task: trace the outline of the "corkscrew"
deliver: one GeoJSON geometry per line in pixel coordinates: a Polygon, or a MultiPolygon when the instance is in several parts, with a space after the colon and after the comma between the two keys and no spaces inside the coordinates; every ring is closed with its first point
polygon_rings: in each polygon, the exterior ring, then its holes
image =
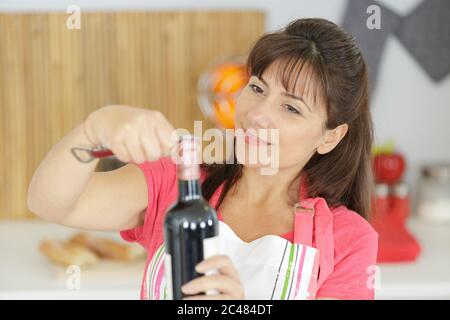
{"type": "MultiPolygon", "coordinates": [[[[82,163],[88,163],[96,159],[104,158],[109,157],[114,157],[114,153],[109,149],[103,146],[99,145],[94,147],[74,147],[70,150],[76,159],[82,163]]],[[[194,140],[198,142],[198,137],[191,135],[180,135],[178,138],[178,142],[194,140]]]]}
{"type": "Polygon", "coordinates": [[[88,163],[96,159],[109,157],[113,157],[114,155],[112,151],[102,146],[98,146],[94,147],[75,147],[70,150],[76,159],[82,163],[88,163]]]}

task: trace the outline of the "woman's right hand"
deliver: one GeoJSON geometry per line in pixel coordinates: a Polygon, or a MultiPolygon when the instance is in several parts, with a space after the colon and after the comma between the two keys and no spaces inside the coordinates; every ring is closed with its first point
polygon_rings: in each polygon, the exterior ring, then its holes
{"type": "Polygon", "coordinates": [[[109,105],[96,110],[89,115],[84,123],[84,130],[88,140],[96,146],[100,145],[111,150],[120,161],[128,163],[128,162],[141,163],[147,161],[153,161],[165,156],[170,155],[172,148],[177,142],[173,127],[160,111],[132,107],[120,105],[109,105]]]}

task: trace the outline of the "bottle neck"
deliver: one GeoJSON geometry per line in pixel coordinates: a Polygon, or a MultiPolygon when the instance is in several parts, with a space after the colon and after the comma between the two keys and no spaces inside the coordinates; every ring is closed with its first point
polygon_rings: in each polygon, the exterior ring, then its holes
{"type": "Polygon", "coordinates": [[[202,197],[200,182],[198,179],[186,180],[179,179],[178,184],[179,190],[179,194],[178,201],[181,202],[187,202],[201,199],[202,197]]]}
{"type": "Polygon", "coordinates": [[[199,165],[200,154],[199,141],[192,136],[185,136],[180,139],[179,147],[181,151],[179,161],[177,164],[177,168],[179,185],[179,202],[186,202],[194,200],[198,200],[202,198],[200,183],[200,163],[199,165]]]}

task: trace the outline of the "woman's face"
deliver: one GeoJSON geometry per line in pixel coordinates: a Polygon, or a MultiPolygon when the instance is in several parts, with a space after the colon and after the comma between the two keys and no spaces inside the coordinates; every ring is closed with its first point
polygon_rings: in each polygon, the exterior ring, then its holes
{"type": "MultiPolygon", "coordinates": [[[[240,129],[250,134],[245,134],[245,141],[243,149],[245,153],[245,166],[261,166],[261,164],[250,161],[248,155],[256,149],[266,148],[271,157],[277,152],[279,157],[278,165],[280,169],[294,167],[303,167],[315,152],[325,132],[324,126],[326,119],[325,106],[312,102],[315,100],[310,96],[302,95],[298,92],[287,92],[280,81],[276,77],[277,67],[275,63],[266,69],[261,78],[252,76],[241,92],[237,100],[235,115],[235,129],[240,129]],[[278,139],[270,133],[266,135],[258,133],[265,131],[259,129],[278,129],[278,139]],[[256,132],[257,137],[253,138],[256,132]]],[[[297,83],[300,87],[303,79],[299,78],[297,83]]],[[[235,151],[238,155],[239,148],[235,151]]],[[[309,93],[315,90],[308,90],[309,93]]]]}

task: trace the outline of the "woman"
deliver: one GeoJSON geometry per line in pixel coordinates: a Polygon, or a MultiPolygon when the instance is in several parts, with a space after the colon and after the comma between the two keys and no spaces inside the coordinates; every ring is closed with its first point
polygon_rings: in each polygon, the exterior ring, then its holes
{"type": "MultiPolygon", "coordinates": [[[[265,141],[259,137],[253,137],[245,145],[247,151],[256,146],[276,144],[279,155],[278,173],[271,175],[260,175],[261,164],[240,163],[202,165],[202,190],[205,198],[218,210],[219,218],[234,241],[244,248],[268,242],[271,248],[291,248],[290,254],[277,249],[256,251],[263,255],[277,256],[283,254],[279,271],[254,276],[268,265],[259,265],[253,269],[234,256],[224,255],[211,257],[197,266],[200,273],[215,269],[220,273],[198,278],[185,285],[182,290],[196,299],[258,298],[258,282],[267,298],[374,299],[371,269],[376,263],[378,236],[366,220],[370,210],[370,156],[372,140],[372,127],[368,96],[367,68],[361,53],[354,40],[335,24],[322,19],[298,19],[282,30],[262,36],[252,48],[248,60],[249,82],[239,95],[236,107],[235,127],[246,131],[264,129],[279,129],[278,141],[265,141]],[[300,201],[308,204],[314,215],[294,215],[294,205],[300,201]],[[271,293],[261,284],[275,274],[277,283],[271,293]],[[310,271],[304,276],[305,253],[311,252],[310,271]],[[307,285],[303,296],[296,293],[306,280],[307,285]],[[203,295],[209,289],[217,290],[219,295],[203,295]],[[287,270],[278,279],[285,260],[287,270]]],[[[176,199],[176,170],[169,158],[173,143],[170,137],[174,129],[160,112],[122,106],[108,106],[99,109],[89,115],[86,120],[54,146],[36,171],[30,185],[28,203],[30,209],[45,219],[69,226],[97,230],[120,230],[124,239],[141,243],[148,250],[147,269],[144,277],[142,298],[164,298],[161,276],[162,228],[165,209],[176,199]],[[119,169],[109,172],[94,172],[96,161],[83,165],[73,158],[68,150],[79,145],[95,146],[102,145],[112,150],[121,161],[130,163],[119,169]]]]}

